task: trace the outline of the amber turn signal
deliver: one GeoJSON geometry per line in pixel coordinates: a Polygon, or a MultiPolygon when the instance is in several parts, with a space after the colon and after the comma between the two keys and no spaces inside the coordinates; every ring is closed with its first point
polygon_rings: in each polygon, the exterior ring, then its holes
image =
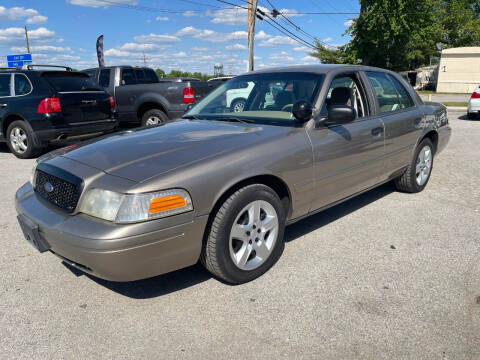
{"type": "Polygon", "coordinates": [[[166,211],[184,207],[188,204],[182,196],[178,195],[169,195],[163,197],[155,198],[150,202],[149,211],[152,214],[154,214],[166,211]]]}

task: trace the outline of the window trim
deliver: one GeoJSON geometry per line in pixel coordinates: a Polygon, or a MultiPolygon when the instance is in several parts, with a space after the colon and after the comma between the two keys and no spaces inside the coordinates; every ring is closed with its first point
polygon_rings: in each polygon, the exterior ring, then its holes
{"type": "Polygon", "coordinates": [[[394,81],[392,81],[392,79],[397,81],[397,82],[404,90],[407,95],[408,98],[413,105],[399,110],[406,110],[412,108],[416,106],[415,102],[414,102],[406,88],[397,80],[399,79],[394,78],[391,74],[387,73],[386,74],[386,75],[389,80],[392,84],[397,94],[398,100],[399,98],[399,103],[401,104],[400,98],[401,94],[398,91],[395,85],[394,81]]]}
{"type": "Polygon", "coordinates": [[[20,97],[30,95],[33,91],[33,85],[28,77],[23,73],[14,73],[13,82],[12,80],[13,87],[12,92],[13,90],[13,97],[20,97]],[[20,75],[26,78],[28,81],[30,85],[30,90],[29,92],[25,94],[21,94],[17,95],[15,89],[15,76],[18,76],[16,75],[20,75]]]}

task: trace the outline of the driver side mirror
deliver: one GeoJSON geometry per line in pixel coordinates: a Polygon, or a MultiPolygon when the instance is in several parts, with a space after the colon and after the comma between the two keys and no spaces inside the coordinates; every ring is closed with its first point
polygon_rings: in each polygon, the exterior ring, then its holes
{"type": "Polygon", "coordinates": [[[297,120],[303,123],[304,123],[310,120],[312,116],[313,112],[313,107],[309,102],[304,100],[300,100],[295,103],[292,108],[292,113],[297,120]]]}
{"type": "Polygon", "coordinates": [[[351,122],[355,120],[357,115],[356,110],[352,107],[344,105],[334,105],[329,108],[328,113],[328,117],[325,123],[328,125],[339,124],[346,124],[351,122]]]}

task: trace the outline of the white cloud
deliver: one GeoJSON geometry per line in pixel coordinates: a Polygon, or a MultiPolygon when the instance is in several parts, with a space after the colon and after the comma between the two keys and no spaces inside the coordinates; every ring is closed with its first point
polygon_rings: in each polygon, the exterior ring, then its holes
{"type": "Polygon", "coordinates": [[[136,5],[138,4],[138,0],[117,0],[113,1],[109,0],[65,0],[69,3],[73,5],[83,6],[88,7],[108,7],[110,6],[119,4],[120,5],[136,5]]]}
{"type": "Polygon", "coordinates": [[[229,33],[220,33],[212,30],[206,29],[199,29],[191,26],[181,29],[174,35],[179,36],[191,36],[198,39],[209,42],[220,42],[242,40],[246,40],[248,33],[245,31],[237,31],[229,33]]]}
{"type": "Polygon", "coordinates": [[[352,25],[353,24],[353,20],[351,19],[347,21],[344,23],[344,26],[348,27],[352,25]]]}
{"type": "Polygon", "coordinates": [[[193,47],[192,46],[191,51],[201,52],[205,52],[209,50],[209,48],[207,47],[193,47]]]}
{"type": "Polygon", "coordinates": [[[154,43],[169,44],[177,42],[181,41],[180,40],[177,36],[162,34],[154,34],[152,33],[148,35],[142,35],[136,36],[135,35],[134,40],[141,43],[154,43]]]}
{"type": "Polygon", "coordinates": [[[305,62],[319,62],[319,59],[311,56],[306,56],[301,59],[301,60],[305,62]]]}
{"type": "Polygon", "coordinates": [[[273,36],[270,38],[266,40],[260,42],[259,46],[262,47],[276,47],[284,45],[297,45],[298,43],[294,40],[291,38],[287,36],[283,36],[279,35],[280,36],[273,36]]]}
{"type": "Polygon", "coordinates": [[[233,51],[238,51],[247,50],[247,46],[243,45],[244,44],[240,44],[236,43],[238,44],[234,44],[226,46],[226,50],[233,51]]]}
{"type": "Polygon", "coordinates": [[[300,14],[297,10],[293,9],[282,9],[278,11],[283,14],[284,14],[289,17],[299,17],[304,16],[304,14],[300,14]]]}
{"type": "Polygon", "coordinates": [[[273,36],[266,33],[262,30],[258,32],[257,32],[255,36],[255,39],[258,40],[263,40],[268,39],[272,37],[273,36]]]}
{"type": "Polygon", "coordinates": [[[168,21],[169,19],[168,17],[164,17],[158,16],[157,18],[156,16],[156,21],[168,21]]]}
{"type": "Polygon", "coordinates": [[[190,17],[197,16],[197,13],[194,11],[185,11],[182,15],[186,17],[190,17]]]}
{"type": "MultiPolygon", "coordinates": [[[[23,44],[25,35],[24,32],[24,28],[18,27],[10,27],[12,28],[0,29],[0,45],[10,44],[12,45],[19,44],[23,44]]],[[[31,40],[35,40],[36,43],[42,42],[43,43],[53,41],[55,41],[55,32],[43,27],[28,31],[30,41],[31,40]]]]}
{"type": "Polygon", "coordinates": [[[333,38],[329,37],[326,38],[321,41],[325,42],[329,42],[333,41],[333,38]]]}
{"type": "MultiPolygon", "coordinates": [[[[62,54],[67,53],[71,53],[73,52],[71,48],[69,47],[63,47],[47,45],[41,45],[37,46],[30,46],[30,49],[32,53],[45,53],[49,54],[54,53],[58,53],[62,54]]],[[[14,46],[10,48],[10,49],[15,52],[21,52],[25,50],[25,46],[14,46]]]]}
{"type": "Polygon", "coordinates": [[[287,61],[291,62],[295,60],[294,57],[290,56],[290,54],[284,51],[283,51],[279,53],[270,54],[268,59],[275,60],[287,61]]]}
{"type": "Polygon", "coordinates": [[[143,52],[147,52],[161,50],[167,49],[171,45],[160,45],[149,43],[141,43],[143,44],[135,43],[126,43],[116,48],[119,50],[124,51],[143,52]]]}
{"type": "Polygon", "coordinates": [[[26,22],[29,24],[42,24],[46,22],[48,18],[46,16],[40,15],[38,11],[34,9],[26,9],[22,7],[17,7],[7,8],[0,5],[0,21],[13,21],[22,19],[27,18],[26,22]]]}
{"type": "Polygon", "coordinates": [[[305,52],[310,50],[311,49],[306,46],[300,46],[298,47],[294,47],[293,50],[296,51],[301,52],[305,52]]]}

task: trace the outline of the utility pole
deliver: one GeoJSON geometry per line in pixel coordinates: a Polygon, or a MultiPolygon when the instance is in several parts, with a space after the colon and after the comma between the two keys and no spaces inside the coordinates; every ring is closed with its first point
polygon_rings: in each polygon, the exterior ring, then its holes
{"type": "Polygon", "coordinates": [[[249,62],[249,66],[248,70],[253,72],[254,68],[254,47],[255,25],[257,8],[257,4],[258,0],[250,0],[248,3],[248,42],[249,62]]]}
{"type": "Polygon", "coordinates": [[[27,53],[30,53],[30,48],[29,44],[28,33],[26,25],[24,26],[25,32],[26,43],[27,53]]]}
{"type": "Polygon", "coordinates": [[[146,56],[145,57],[145,52],[143,52],[143,57],[144,67],[147,67],[146,56]]]}

